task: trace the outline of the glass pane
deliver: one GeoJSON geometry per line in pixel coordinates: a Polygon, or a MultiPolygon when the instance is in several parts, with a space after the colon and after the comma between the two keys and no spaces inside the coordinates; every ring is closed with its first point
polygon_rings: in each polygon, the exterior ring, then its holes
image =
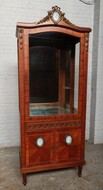
{"type": "Polygon", "coordinates": [[[54,102],[58,101],[58,66],[56,63],[56,50],[53,48],[42,46],[38,46],[34,47],[31,47],[30,50],[30,103],[45,103],[54,102]]]}
{"type": "Polygon", "coordinates": [[[79,80],[79,62],[80,56],[79,58],[80,54],[80,43],[77,43],[75,49],[75,72],[74,81],[75,79],[74,86],[74,105],[75,109],[78,109],[78,100],[79,86],[79,82],[78,84],[79,80]]]}
{"type": "Polygon", "coordinates": [[[71,36],[62,33],[52,32],[46,32],[48,33],[43,33],[29,36],[29,70],[30,88],[29,97],[30,109],[29,114],[30,112],[30,116],[60,114],[70,114],[77,113],[78,111],[78,96],[79,90],[78,92],[79,70],[79,55],[80,53],[79,38],[75,38],[71,36]]]}

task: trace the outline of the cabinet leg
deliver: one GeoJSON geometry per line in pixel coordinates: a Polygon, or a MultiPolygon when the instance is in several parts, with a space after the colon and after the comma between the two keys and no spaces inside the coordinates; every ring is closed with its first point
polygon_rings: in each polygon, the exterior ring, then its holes
{"type": "Polygon", "coordinates": [[[82,173],[82,168],[83,166],[82,165],[78,165],[78,176],[81,177],[82,173]]]}
{"type": "Polygon", "coordinates": [[[23,182],[24,185],[28,184],[27,183],[27,174],[22,174],[23,182]]]}

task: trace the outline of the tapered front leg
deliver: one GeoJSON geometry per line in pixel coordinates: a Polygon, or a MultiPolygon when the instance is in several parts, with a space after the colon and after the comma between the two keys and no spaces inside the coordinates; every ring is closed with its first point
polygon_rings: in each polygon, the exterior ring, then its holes
{"type": "Polygon", "coordinates": [[[78,165],[78,176],[81,177],[82,173],[82,168],[83,166],[82,165],[78,165]]]}
{"type": "Polygon", "coordinates": [[[28,184],[27,183],[27,174],[22,174],[23,182],[24,185],[28,184]]]}

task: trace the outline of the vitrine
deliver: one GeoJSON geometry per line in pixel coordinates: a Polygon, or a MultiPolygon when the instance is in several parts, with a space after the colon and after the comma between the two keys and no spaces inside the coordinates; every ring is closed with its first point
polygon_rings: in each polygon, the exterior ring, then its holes
{"type": "Polygon", "coordinates": [[[88,60],[88,46],[89,34],[91,30],[90,28],[79,27],[73,24],[66,18],[64,13],[60,9],[59,7],[55,6],[48,12],[47,16],[38,22],[34,23],[17,23],[18,54],[19,101],[20,117],[21,141],[20,155],[21,171],[24,185],[26,185],[27,181],[26,177],[28,173],[63,168],[73,167],[78,166],[78,175],[81,177],[82,167],[85,163],[84,153],[85,141],[85,129],[86,107],[87,70],[88,60]]]}

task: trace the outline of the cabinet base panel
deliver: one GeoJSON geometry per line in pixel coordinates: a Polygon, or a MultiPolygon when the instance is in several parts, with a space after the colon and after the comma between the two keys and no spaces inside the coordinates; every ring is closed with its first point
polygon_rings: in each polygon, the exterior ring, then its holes
{"type": "Polygon", "coordinates": [[[35,167],[23,168],[21,170],[23,180],[23,184],[26,185],[27,183],[27,174],[32,173],[43,171],[51,170],[62,169],[74,167],[78,166],[78,176],[81,177],[82,173],[82,169],[84,164],[85,166],[85,161],[81,163],[78,163],[78,165],[76,164],[77,165],[72,164],[64,165],[61,167],[60,165],[56,166],[51,166],[45,167],[47,166],[43,167],[37,167],[33,168],[35,167]]]}

